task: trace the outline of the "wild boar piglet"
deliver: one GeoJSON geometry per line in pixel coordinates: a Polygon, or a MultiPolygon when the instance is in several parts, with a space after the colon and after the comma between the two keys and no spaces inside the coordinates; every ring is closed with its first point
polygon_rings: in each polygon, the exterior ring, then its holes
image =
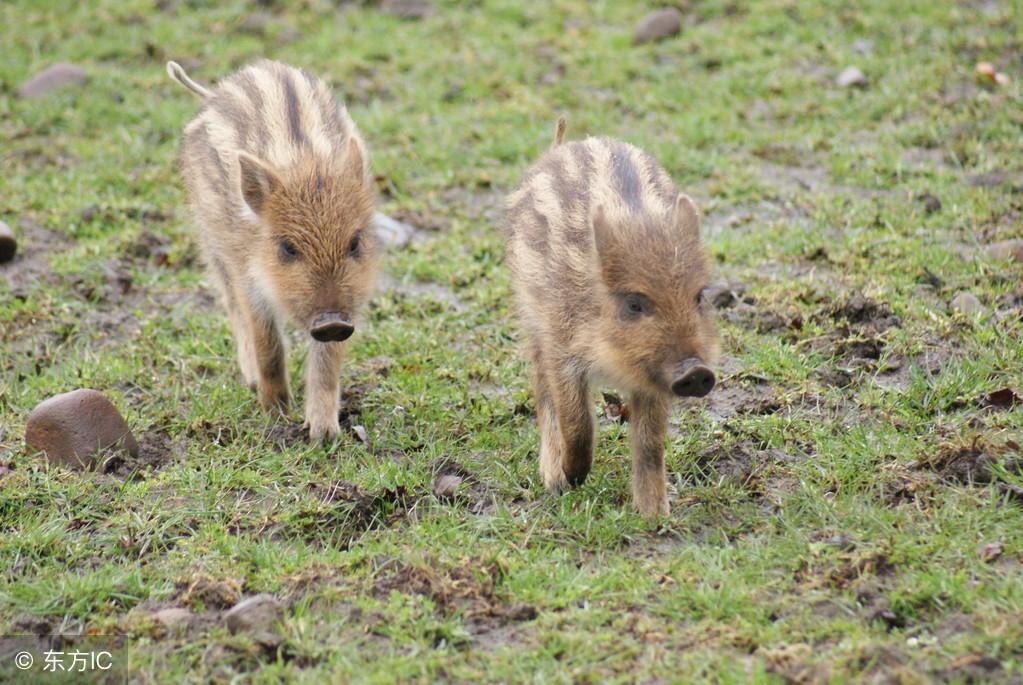
{"type": "Polygon", "coordinates": [[[261,406],[267,411],[287,413],[290,403],[285,340],[280,326],[288,320],[310,333],[305,392],[305,421],[312,439],[332,438],[339,433],[339,374],[347,340],[355,330],[357,317],[367,300],[376,271],[379,243],[372,226],[375,196],[364,143],[344,106],[336,101],[324,81],[281,63],[263,60],[242,69],[209,89],[195,82],[174,62],[167,63],[168,74],[202,99],[202,111],[186,126],[181,148],[181,167],[204,261],[227,310],[244,382],[256,388],[261,406]]]}
{"type": "Polygon", "coordinates": [[[700,239],[698,210],[690,198],[677,191],[666,171],[648,154],[630,144],[600,137],[562,144],[565,123],[559,119],[554,145],[527,171],[521,185],[507,200],[506,238],[519,317],[534,372],[534,390],[540,436],[540,469],[544,485],[553,491],[583,483],[591,467],[595,432],[589,381],[594,375],[627,392],[630,416],[633,506],[649,516],[669,513],[664,462],[664,441],[672,397],[703,397],[716,384],[712,367],[719,350],[712,310],[703,296],[709,272],[700,239]]]}

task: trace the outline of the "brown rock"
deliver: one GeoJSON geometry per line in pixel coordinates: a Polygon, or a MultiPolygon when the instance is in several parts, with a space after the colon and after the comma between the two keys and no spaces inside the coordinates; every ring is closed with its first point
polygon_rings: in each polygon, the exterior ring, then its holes
{"type": "Polygon", "coordinates": [[[76,64],[60,63],[44,69],[19,87],[17,93],[21,98],[36,98],[44,96],[59,88],[68,85],[74,85],[83,86],[87,80],[86,72],[76,64]]]}
{"type": "Polygon", "coordinates": [[[6,223],[0,221],[0,264],[10,261],[14,258],[17,250],[17,244],[16,239],[12,230],[6,223]]]}
{"type": "Polygon", "coordinates": [[[131,431],[118,411],[102,393],[89,389],[80,389],[46,399],[29,414],[25,437],[26,444],[32,449],[44,452],[49,463],[77,469],[93,467],[104,450],[116,446],[124,448],[133,456],[138,456],[139,448],[131,431]]]}
{"type": "MultiPolygon", "coordinates": [[[[992,244],[987,247],[987,253],[992,259],[1001,260],[1009,260],[1023,263],[1023,239],[1015,239],[992,244]]],[[[0,257],[1,262],[3,257],[0,257]]]]}
{"type": "Polygon", "coordinates": [[[647,14],[638,24],[634,33],[633,44],[640,44],[660,40],[681,33],[682,15],[676,8],[668,8],[647,14]]]}
{"type": "Polygon", "coordinates": [[[223,619],[229,631],[234,635],[241,632],[250,633],[269,632],[279,620],[283,612],[283,606],[272,594],[264,593],[244,599],[224,614],[223,619]]]}

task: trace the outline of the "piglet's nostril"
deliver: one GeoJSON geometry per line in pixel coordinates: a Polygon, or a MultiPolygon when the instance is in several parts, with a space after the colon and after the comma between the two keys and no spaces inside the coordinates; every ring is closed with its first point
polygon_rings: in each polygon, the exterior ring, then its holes
{"type": "Polygon", "coordinates": [[[354,325],[340,314],[331,313],[321,315],[314,321],[310,331],[311,336],[316,340],[320,342],[339,342],[348,339],[354,332],[354,325]]]}
{"type": "Polygon", "coordinates": [[[702,397],[708,394],[713,388],[715,384],[715,377],[711,370],[699,362],[695,362],[684,365],[682,370],[674,379],[671,385],[672,392],[676,395],[682,397],[702,397]]]}

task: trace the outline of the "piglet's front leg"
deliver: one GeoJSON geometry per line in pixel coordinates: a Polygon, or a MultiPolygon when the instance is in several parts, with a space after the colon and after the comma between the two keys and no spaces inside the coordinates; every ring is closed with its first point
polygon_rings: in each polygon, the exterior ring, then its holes
{"type": "Polygon", "coordinates": [[[332,440],[340,434],[340,427],[338,418],[339,406],[339,373],[345,354],[346,345],[342,342],[330,342],[324,343],[313,341],[310,345],[307,363],[305,409],[305,424],[313,441],[332,440]]]}
{"type": "Polygon", "coordinates": [[[670,510],[667,497],[666,478],[664,459],[664,445],[669,405],[667,400],[658,396],[635,393],[630,399],[630,424],[633,471],[632,487],[633,493],[633,507],[645,516],[667,515],[670,510]]]}
{"type": "Polygon", "coordinates": [[[266,313],[262,307],[249,305],[248,319],[251,330],[254,353],[257,370],[257,393],[262,408],[269,413],[274,414],[287,415],[290,405],[290,396],[285,344],[276,321],[266,313]]]}

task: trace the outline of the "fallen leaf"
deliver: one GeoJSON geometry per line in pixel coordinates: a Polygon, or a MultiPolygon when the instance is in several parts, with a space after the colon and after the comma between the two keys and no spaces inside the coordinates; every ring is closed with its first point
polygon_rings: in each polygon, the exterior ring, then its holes
{"type": "Polygon", "coordinates": [[[996,71],[994,66],[988,62],[978,62],[975,69],[977,75],[997,85],[1002,86],[1007,85],[1010,81],[1009,77],[1005,74],[996,71]]]}
{"type": "Polygon", "coordinates": [[[365,427],[361,425],[353,425],[351,428],[352,432],[359,441],[368,447],[370,443],[367,431],[365,427]]]}
{"type": "Polygon", "coordinates": [[[986,394],[979,398],[979,403],[981,407],[989,407],[999,409],[1004,409],[1011,408],[1023,403],[1023,399],[1010,388],[1006,387],[986,394]]]}
{"type": "Polygon", "coordinates": [[[985,563],[989,563],[998,559],[1003,554],[1003,545],[999,542],[993,542],[982,545],[978,548],[978,554],[985,563]]]}
{"type": "Polygon", "coordinates": [[[629,421],[629,410],[619,397],[610,393],[603,393],[603,398],[605,402],[605,413],[608,419],[614,421],[623,423],[629,421]]]}

